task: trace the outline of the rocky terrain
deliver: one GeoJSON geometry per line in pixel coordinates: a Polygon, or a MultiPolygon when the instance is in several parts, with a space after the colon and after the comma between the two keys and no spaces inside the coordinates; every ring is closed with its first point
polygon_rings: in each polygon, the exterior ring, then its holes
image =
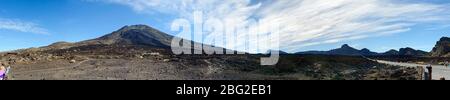
{"type": "Polygon", "coordinates": [[[358,50],[354,48],[349,46],[348,44],[345,44],[341,46],[341,48],[334,49],[329,51],[315,51],[299,52],[295,54],[315,54],[332,55],[341,55],[352,56],[369,55],[374,55],[377,53],[373,52],[369,51],[371,50],[366,49],[358,50]]]}
{"type": "Polygon", "coordinates": [[[416,50],[412,48],[401,48],[400,51],[392,50],[391,50],[387,52],[383,55],[374,55],[368,56],[371,58],[383,60],[399,62],[415,63],[420,64],[428,64],[445,65],[446,62],[450,61],[450,38],[446,37],[442,37],[436,44],[432,51],[431,52],[427,52],[419,50],[416,50]]]}
{"type": "Polygon", "coordinates": [[[450,38],[448,37],[442,37],[436,44],[436,45],[433,49],[431,53],[431,56],[436,57],[450,57],[450,38]]]}
{"type": "Polygon", "coordinates": [[[406,48],[400,48],[399,53],[398,55],[409,56],[425,56],[429,55],[429,53],[425,51],[420,50],[416,50],[412,48],[408,47],[406,48]]]}
{"type": "Polygon", "coordinates": [[[424,51],[420,50],[416,50],[412,48],[408,47],[404,48],[400,48],[399,51],[394,49],[381,53],[373,52],[366,48],[359,50],[352,47],[347,44],[345,44],[340,47],[341,48],[334,49],[327,51],[314,51],[298,52],[294,54],[312,54],[331,55],[335,55],[354,56],[395,56],[413,56],[420,57],[429,56],[429,52],[424,51]]]}
{"type": "MultiPolygon", "coordinates": [[[[11,75],[12,79],[21,80],[98,80],[250,80],[337,80],[414,80],[421,79],[418,69],[385,65],[374,62],[360,56],[331,55],[303,54],[288,54],[283,53],[278,64],[271,66],[263,66],[259,65],[260,58],[268,55],[260,54],[230,55],[174,55],[168,47],[170,42],[173,37],[148,26],[142,25],[134,25],[130,26],[126,26],[118,30],[99,38],[74,43],[62,42],[58,42],[45,47],[24,49],[10,52],[1,53],[0,57],[0,61],[12,67],[11,75]]],[[[369,49],[357,50],[345,44],[341,49],[331,51],[341,53],[348,53],[344,50],[351,50],[351,53],[371,53],[369,49]]]]}
{"type": "Polygon", "coordinates": [[[399,50],[392,49],[388,51],[381,53],[373,52],[366,48],[359,50],[352,47],[347,44],[342,45],[340,48],[334,49],[327,51],[314,51],[298,52],[294,54],[312,54],[331,55],[335,55],[356,56],[362,56],[360,55],[369,56],[403,56],[424,57],[450,57],[450,38],[448,37],[442,37],[436,44],[432,51],[428,52],[427,51],[417,50],[413,48],[408,47],[397,49],[399,50]]]}
{"type": "MultiPolygon", "coordinates": [[[[168,54],[163,50],[145,50],[150,48],[142,48],[143,52],[139,52],[122,54],[122,52],[105,50],[105,52],[89,51],[85,51],[80,48],[79,51],[70,49],[59,51],[45,52],[26,54],[20,54],[16,56],[10,56],[13,68],[12,75],[12,79],[51,80],[76,80],[80,79],[95,80],[192,80],[246,80],[250,79],[289,80],[386,80],[413,80],[420,79],[419,74],[416,69],[405,68],[393,66],[389,66],[372,62],[360,57],[348,56],[330,56],[308,55],[283,55],[279,63],[274,66],[260,66],[258,58],[265,55],[179,55],[177,56],[168,54]]],[[[124,51],[133,51],[127,47],[113,47],[109,50],[120,49],[124,51]]],[[[140,49],[134,48],[136,51],[140,49]]]]}

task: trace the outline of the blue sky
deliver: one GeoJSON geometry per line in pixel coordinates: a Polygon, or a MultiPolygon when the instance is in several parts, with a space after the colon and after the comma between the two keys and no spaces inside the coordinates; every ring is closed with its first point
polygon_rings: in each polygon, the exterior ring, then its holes
{"type": "Polygon", "coordinates": [[[202,10],[206,19],[212,17],[220,19],[234,19],[244,22],[251,18],[269,19],[280,18],[282,41],[281,49],[290,52],[313,50],[327,50],[336,48],[343,44],[349,44],[357,48],[367,48],[379,52],[406,47],[411,47],[427,51],[431,50],[435,43],[440,37],[449,36],[450,31],[449,10],[447,6],[450,1],[446,0],[335,0],[281,0],[277,1],[263,0],[169,0],[49,0],[0,0],[0,51],[14,50],[24,48],[44,46],[59,41],[75,42],[95,38],[109,33],[127,25],[146,24],[173,35],[177,33],[170,30],[171,22],[177,18],[189,18],[194,10],[202,10]]]}

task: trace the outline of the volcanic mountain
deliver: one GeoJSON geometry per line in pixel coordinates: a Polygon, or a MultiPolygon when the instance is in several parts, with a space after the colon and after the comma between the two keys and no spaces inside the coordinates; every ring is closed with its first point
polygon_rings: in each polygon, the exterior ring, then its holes
{"type": "Polygon", "coordinates": [[[345,44],[341,46],[341,48],[331,50],[328,52],[329,54],[340,55],[360,55],[360,51],[354,48],[349,46],[350,45],[345,44]]]}
{"type": "Polygon", "coordinates": [[[399,53],[399,55],[415,56],[427,56],[428,54],[428,52],[420,50],[416,50],[412,48],[408,47],[404,48],[400,48],[399,53]]]}
{"type": "MultiPolygon", "coordinates": [[[[299,52],[294,54],[311,54],[330,55],[336,55],[355,56],[362,56],[360,55],[369,56],[410,56],[428,56],[429,54],[428,52],[420,50],[418,50],[408,47],[404,48],[400,48],[399,51],[393,49],[386,52],[382,53],[373,52],[366,48],[359,50],[352,47],[347,44],[344,44],[339,48],[327,51],[313,51],[299,52]]],[[[442,48],[440,49],[435,49],[438,51],[444,51],[447,49],[442,49],[443,47],[439,47],[437,48],[442,48]]]]}
{"type": "Polygon", "coordinates": [[[128,45],[145,46],[159,48],[164,48],[168,49],[170,46],[173,36],[167,34],[158,30],[153,28],[146,25],[133,25],[129,26],[125,26],[118,30],[111,33],[98,38],[83,41],[74,43],[64,42],[57,42],[47,46],[39,48],[42,50],[57,49],[65,49],[73,47],[87,46],[96,45],[128,45]]]}
{"type": "Polygon", "coordinates": [[[148,46],[166,48],[170,47],[171,41],[173,37],[173,36],[169,35],[151,27],[144,25],[133,25],[129,26],[126,26],[118,30],[104,36],[94,39],[81,42],[79,43],[82,44],[104,44],[109,45],[113,44],[128,45],[144,45],[148,46]]]}
{"type": "Polygon", "coordinates": [[[382,53],[382,55],[399,55],[399,51],[394,49],[392,49],[386,52],[382,53]]]}
{"type": "Polygon", "coordinates": [[[328,51],[315,51],[299,52],[295,54],[314,54],[331,55],[345,55],[352,56],[369,55],[378,55],[378,53],[370,51],[369,49],[365,48],[361,50],[356,49],[352,47],[347,44],[342,45],[340,48],[339,48],[328,51]]]}
{"type": "Polygon", "coordinates": [[[442,37],[436,44],[432,51],[431,52],[431,56],[436,57],[450,57],[450,38],[448,37],[442,37]]]}

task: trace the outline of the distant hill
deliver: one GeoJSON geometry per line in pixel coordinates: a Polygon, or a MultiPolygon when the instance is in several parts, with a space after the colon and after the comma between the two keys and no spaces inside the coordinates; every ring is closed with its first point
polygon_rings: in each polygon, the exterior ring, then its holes
{"type": "Polygon", "coordinates": [[[341,46],[341,48],[331,50],[327,52],[327,53],[335,55],[361,55],[361,51],[349,46],[350,45],[345,44],[341,46]]]}
{"type": "Polygon", "coordinates": [[[313,51],[299,52],[295,54],[314,54],[331,55],[345,55],[352,56],[369,55],[379,55],[378,53],[370,51],[369,49],[365,48],[361,50],[356,49],[348,45],[349,44],[345,44],[343,45],[339,48],[328,51],[313,51]]]}
{"type": "Polygon", "coordinates": [[[379,53],[373,52],[366,48],[362,48],[364,49],[360,50],[360,54],[363,55],[381,55],[379,53]]]}
{"type": "Polygon", "coordinates": [[[382,53],[382,55],[399,55],[399,51],[394,49],[392,49],[386,52],[382,53]]]}
{"type": "Polygon", "coordinates": [[[281,50],[269,50],[264,53],[265,54],[271,54],[269,53],[273,52],[284,55],[286,54],[290,54],[286,52],[281,50]]]}
{"type": "Polygon", "coordinates": [[[429,53],[425,51],[420,50],[416,50],[412,48],[408,47],[406,48],[401,48],[398,55],[402,55],[413,56],[427,56],[429,53]]]}
{"type": "Polygon", "coordinates": [[[393,49],[386,52],[382,53],[373,52],[366,48],[359,50],[352,47],[347,44],[344,44],[339,48],[328,51],[313,51],[299,52],[295,54],[312,54],[331,55],[337,55],[356,56],[362,56],[360,55],[369,56],[396,56],[400,55],[411,56],[425,56],[429,55],[429,53],[425,51],[420,50],[416,50],[412,48],[406,47],[408,48],[402,48],[398,51],[393,49]]]}
{"type": "Polygon", "coordinates": [[[434,57],[450,57],[450,38],[448,37],[442,37],[436,44],[432,51],[431,50],[431,54],[430,55],[434,57]]]}

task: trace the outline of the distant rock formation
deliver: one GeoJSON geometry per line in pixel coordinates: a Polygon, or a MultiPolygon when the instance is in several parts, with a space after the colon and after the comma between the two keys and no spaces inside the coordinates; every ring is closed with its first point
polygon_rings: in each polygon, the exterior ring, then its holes
{"type": "Polygon", "coordinates": [[[396,49],[392,49],[386,52],[382,53],[382,55],[399,55],[399,51],[395,50],[396,49]]]}
{"type": "Polygon", "coordinates": [[[286,52],[281,50],[269,50],[264,54],[271,54],[273,52],[279,54],[290,54],[286,52]]]}
{"type": "Polygon", "coordinates": [[[343,45],[339,48],[328,51],[313,51],[299,52],[295,54],[315,54],[332,55],[345,55],[352,56],[369,55],[379,55],[378,53],[370,51],[369,49],[365,48],[361,50],[356,49],[348,45],[349,44],[345,44],[343,45]]]}
{"type": "Polygon", "coordinates": [[[360,55],[369,56],[396,56],[400,55],[411,56],[425,56],[429,55],[429,53],[421,50],[416,50],[412,48],[406,47],[408,48],[401,48],[400,51],[395,50],[393,49],[386,52],[382,53],[373,52],[366,48],[359,50],[352,47],[347,44],[345,44],[341,46],[341,48],[334,49],[329,51],[313,51],[299,52],[295,54],[314,54],[333,55],[338,55],[357,56],[362,56],[360,55]]]}
{"type": "Polygon", "coordinates": [[[363,55],[381,55],[379,53],[373,52],[366,48],[362,48],[364,49],[360,50],[360,54],[363,55]]]}
{"type": "Polygon", "coordinates": [[[412,48],[408,47],[406,48],[401,48],[399,51],[399,55],[415,56],[424,56],[428,55],[428,52],[420,50],[416,50],[412,48]]]}
{"type": "Polygon", "coordinates": [[[431,50],[431,54],[430,55],[434,57],[450,57],[450,38],[448,37],[442,37],[436,44],[432,51],[431,50]]]}
{"type": "Polygon", "coordinates": [[[356,48],[351,47],[347,44],[345,44],[340,47],[342,48],[334,49],[329,51],[328,54],[337,55],[361,55],[360,50],[354,49],[356,48]]]}
{"type": "Polygon", "coordinates": [[[132,25],[130,26],[126,26],[116,31],[96,39],[85,41],[85,43],[89,43],[112,44],[137,45],[143,45],[155,47],[170,47],[171,41],[173,37],[173,36],[169,35],[151,27],[144,25],[132,25]]]}

